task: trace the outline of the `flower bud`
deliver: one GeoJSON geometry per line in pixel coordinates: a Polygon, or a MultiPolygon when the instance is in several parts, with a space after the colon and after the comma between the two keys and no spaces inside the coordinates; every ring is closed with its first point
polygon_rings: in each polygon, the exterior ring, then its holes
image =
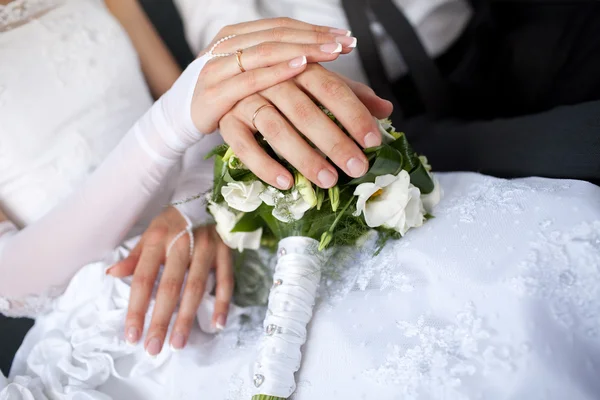
{"type": "Polygon", "coordinates": [[[226,152],[223,156],[222,158],[223,162],[228,162],[228,161],[234,154],[233,149],[230,147],[229,146],[226,152]]]}
{"type": "Polygon", "coordinates": [[[336,212],[340,202],[340,191],[338,186],[334,186],[328,190],[330,202],[331,202],[331,206],[333,211],[336,212]]]}
{"type": "Polygon", "coordinates": [[[235,169],[233,170],[242,169],[247,169],[247,168],[243,163],[236,155],[232,155],[227,161],[229,169],[235,169]]]}
{"type": "Polygon", "coordinates": [[[324,200],[325,193],[324,190],[318,187],[317,187],[316,191],[317,203],[316,208],[317,206],[317,210],[321,210],[322,205],[324,200]]]}
{"type": "Polygon", "coordinates": [[[299,172],[297,170],[295,173],[295,187],[298,191],[302,197],[305,202],[312,208],[317,205],[317,198],[314,190],[310,181],[299,172]]]}
{"type": "Polygon", "coordinates": [[[322,234],[321,239],[318,248],[319,252],[320,251],[324,250],[331,242],[333,238],[333,236],[331,232],[329,231],[327,231],[322,234]]]}

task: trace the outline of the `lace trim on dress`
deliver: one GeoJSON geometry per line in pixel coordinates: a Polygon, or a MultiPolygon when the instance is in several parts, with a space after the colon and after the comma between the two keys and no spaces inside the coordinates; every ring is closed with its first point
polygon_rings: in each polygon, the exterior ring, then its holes
{"type": "Polygon", "coordinates": [[[0,5],[0,32],[25,24],[58,5],[64,1],[58,0],[14,0],[6,5],[0,5]]]}
{"type": "Polygon", "coordinates": [[[25,317],[34,319],[39,315],[47,312],[52,306],[53,300],[63,294],[65,287],[51,287],[44,294],[27,296],[23,298],[13,299],[12,298],[0,297],[0,313],[8,317],[13,317],[18,318],[25,317]]]}

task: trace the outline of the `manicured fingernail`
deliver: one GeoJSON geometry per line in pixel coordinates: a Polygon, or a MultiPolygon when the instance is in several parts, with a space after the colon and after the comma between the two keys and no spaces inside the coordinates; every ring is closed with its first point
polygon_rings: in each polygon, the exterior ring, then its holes
{"type": "Polygon", "coordinates": [[[306,56],[303,56],[292,59],[289,63],[289,66],[293,68],[298,68],[306,64],[307,62],[306,56]]]}
{"type": "Polygon", "coordinates": [[[351,176],[355,177],[359,177],[363,175],[366,172],[368,164],[365,162],[357,158],[350,158],[347,163],[347,167],[350,172],[351,176]]]}
{"type": "Polygon", "coordinates": [[[215,326],[218,331],[222,331],[225,327],[226,321],[226,317],[224,314],[220,314],[217,318],[216,321],[215,326]]]}
{"type": "Polygon", "coordinates": [[[379,146],[381,143],[381,136],[372,132],[369,132],[364,138],[364,140],[366,148],[375,147],[379,146]]]}
{"type": "Polygon", "coordinates": [[[321,184],[321,186],[327,188],[331,187],[335,184],[336,180],[336,176],[328,169],[323,169],[318,173],[317,178],[321,184]]]}
{"type": "Polygon", "coordinates": [[[126,341],[130,344],[136,344],[139,340],[140,335],[138,329],[134,327],[131,327],[127,329],[126,336],[126,341]]]}
{"type": "Polygon", "coordinates": [[[350,30],[335,28],[334,29],[330,29],[330,33],[335,34],[340,34],[346,36],[351,36],[351,32],[350,30]]]}
{"type": "Polygon", "coordinates": [[[185,343],[185,338],[182,334],[178,332],[174,332],[171,337],[171,343],[170,341],[171,348],[175,351],[181,350],[184,347],[185,343]]]}
{"type": "Polygon", "coordinates": [[[153,357],[157,356],[160,353],[161,349],[161,341],[157,338],[151,338],[147,343],[146,350],[147,354],[153,357]]]}
{"type": "Polygon", "coordinates": [[[324,44],[320,46],[320,50],[325,53],[330,54],[340,53],[342,50],[342,44],[340,43],[327,43],[329,44],[324,44]]]}
{"type": "Polygon", "coordinates": [[[336,42],[341,44],[345,47],[351,48],[355,48],[357,44],[357,38],[353,37],[340,36],[335,38],[336,42]]]}
{"type": "Polygon", "coordinates": [[[279,175],[278,177],[277,175],[276,181],[280,188],[283,189],[288,189],[290,186],[291,182],[289,178],[285,176],[281,175],[279,175]]]}

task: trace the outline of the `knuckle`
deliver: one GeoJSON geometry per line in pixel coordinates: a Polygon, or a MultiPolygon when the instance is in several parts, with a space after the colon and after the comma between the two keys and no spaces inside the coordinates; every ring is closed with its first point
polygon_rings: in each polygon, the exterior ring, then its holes
{"type": "Polygon", "coordinates": [[[206,229],[202,229],[198,231],[197,232],[195,236],[195,247],[204,250],[209,249],[212,245],[212,239],[209,233],[206,229]]]}
{"type": "Polygon", "coordinates": [[[164,239],[167,233],[167,228],[163,226],[154,226],[153,228],[148,230],[144,239],[146,244],[150,246],[155,246],[161,243],[164,239]]]}
{"type": "Polygon", "coordinates": [[[291,18],[287,17],[279,17],[275,19],[275,24],[280,27],[286,27],[291,25],[293,20],[291,18]]]}
{"type": "Polygon", "coordinates": [[[159,336],[163,339],[165,337],[169,327],[169,321],[155,320],[157,321],[152,321],[151,325],[149,329],[148,337],[155,336],[159,336]]]}
{"type": "Polygon", "coordinates": [[[185,331],[183,332],[188,332],[194,323],[195,319],[193,315],[189,315],[186,313],[181,313],[178,315],[177,322],[177,327],[174,328],[174,330],[185,331]]]}
{"type": "Polygon", "coordinates": [[[321,84],[321,88],[324,93],[328,96],[338,98],[344,96],[345,94],[346,85],[340,80],[332,76],[328,75],[322,79],[321,84]]]}
{"type": "Polygon", "coordinates": [[[311,102],[303,101],[298,101],[294,103],[293,108],[294,115],[302,122],[305,123],[314,119],[315,115],[314,110],[314,106],[311,102]]]}
{"type": "Polygon", "coordinates": [[[219,289],[218,289],[221,293],[229,295],[233,289],[235,283],[234,278],[230,275],[226,275],[228,276],[221,277],[218,283],[219,289]]]}
{"type": "Polygon", "coordinates": [[[191,296],[194,298],[201,298],[204,294],[205,286],[205,282],[198,278],[194,278],[196,279],[189,279],[187,282],[185,290],[187,296],[191,296]]]}
{"type": "Polygon", "coordinates": [[[280,138],[284,128],[282,121],[276,118],[267,118],[262,124],[263,127],[262,132],[264,134],[270,139],[275,141],[280,138]]]}
{"type": "Polygon", "coordinates": [[[137,326],[143,325],[145,314],[140,311],[136,309],[132,309],[127,312],[126,320],[128,321],[128,325],[132,325],[137,326]]]}
{"type": "Polygon", "coordinates": [[[274,41],[279,42],[284,41],[285,38],[287,33],[287,29],[283,27],[281,25],[271,29],[271,37],[272,37],[274,41]]]}
{"type": "Polygon", "coordinates": [[[143,289],[150,289],[154,286],[155,282],[155,277],[150,275],[146,273],[141,273],[134,275],[134,277],[131,285],[132,287],[132,293],[134,290],[143,289]]]}
{"type": "Polygon", "coordinates": [[[258,57],[267,57],[271,56],[274,52],[275,48],[275,44],[271,42],[264,42],[256,46],[256,52],[258,57]]]}
{"type": "Polygon", "coordinates": [[[315,36],[317,43],[329,43],[334,41],[334,39],[332,35],[322,32],[317,32],[316,31],[315,36]]]}
{"type": "Polygon", "coordinates": [[[182,282],[180,279],[172,277],[163,277],[160,284],[159,289],[159,293],[170,297],[178,296],[181,290],[182,282]]]}

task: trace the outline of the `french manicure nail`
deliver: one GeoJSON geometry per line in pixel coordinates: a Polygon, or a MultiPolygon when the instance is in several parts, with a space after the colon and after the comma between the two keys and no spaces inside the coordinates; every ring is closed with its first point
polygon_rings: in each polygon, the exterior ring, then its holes
{"type": "Polygon", "coordinates": [[[293,68],[298,68],[306,64],[307,62],[306,56],[301,56],[293,59],[289,62],[289,66],[293,68]]]}
{"type": "Polygon", "coordinates": [[[380,146],[381,142],[381,136],[372,132],[369,132],[364,138],[365,147],[367,148],[380,146]]]}
{"type": "Polygon", "coordinates": [[[330,31],[329,32],[333,34],[340,34],[346,36],[351,36],[351,32],[350,30],[335,28],[334,29],[330,29],[330,31]]]}
{"type": "Polygon", "coordinates": [[[363,175],[366,171],[367,167],[367,163],[364,162],[357,158],[350,158],[347,163],[347,167],[350,172],[351,176],[355,177],[359,177],[363,175]]]}
{"type": "Polygon", "coordinates": [[[277,175],[276,181],[280,188],[283,189],[287,189],[290,187],[290,183],[291,183],[289,178],[285,176],[281,175],[279,175],[278,177],[277,175]]]}
{"type": "Polygon", "coordinates": [[[323,169],[318,173],[317,178],[323,187],[327,188],[331,187],[335,184],[336,180],[336,176],[328,169],[323,169]]]}
{"type": "Polygon", "coordinates": [[[140,334],[138,329],[134,327],[129,327],[126,333],[126,341],[130,344],[135,344],[138,342],[140,334]]]}
{"type": "Polygon", "coordinates": [[[217,318],[216,320],[215,327],[218,331],[220,331],[224,330],[226,322],[226,317],[224,314],[220,314],[217,318]]]}
{"type": "Polygon", "coordinates": [[[325,53],[330,54],[341,53],[342,49],[342,44],[340,43],[328,43],[320,46],[320,50],[325,53]]]}
{"type": "Polygon", "coordinates": [[[159,339],[157,338],[151,338],[147,343],[146,350],[147,354],[152,357],[155,357],[160,353],[161,349],[161,343],[159,339]]]}
{"type": "Polygon", "coordinates": [[[357,40],[355,37],[339,36],[335,38],[336,42],[341,44],[345,47],[350,48],[355,48],[357,44],[357,40]]]}
{"type": "Polygon", "coordinates": [[[178,332],[174,332],[171,337],[171,341],[170,343],[172,350],[176,351],[180,350],[184,347],[185,343],[185,339],[183,335],[182,334],[178,332]]]}

